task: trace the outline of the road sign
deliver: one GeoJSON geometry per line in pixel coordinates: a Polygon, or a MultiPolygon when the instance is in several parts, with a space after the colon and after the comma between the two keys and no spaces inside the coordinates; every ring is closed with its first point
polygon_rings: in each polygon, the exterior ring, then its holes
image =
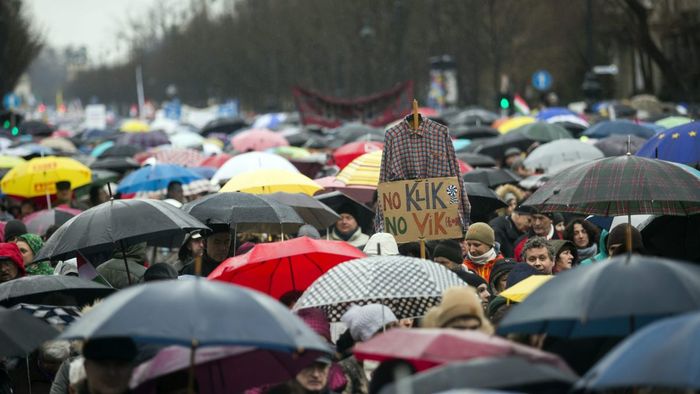
{"type": "Polygon", "coordinates": [[[18,108],[21,104],[21,97],[13,93],[9,93],[4,96],[3,101],[3,105],[5,109],[13,109],[18,108]]]}
{"type": "Polygon", "coordinates": [[[618,75],[619,70],[616,64],[611,64],[609,65],[602,65],[594,66],[592,71],[596,74],[618,75]]]}
{"type": "Polygon", "coordinates": [[[170,101],[165,103],[164,108],[165,117],[169,119],[176,120],[180,120],[182,112],[181,102],[177,99],[174,99],[170,101]]]}
{"type": "Polygon", "coordinates": [[[229,100],[219,106],[217,113],[218,117],[235,118],[239,116],[239,100],[229,100]]]}
{"type": "Polygon", "coordinates": [[[539,70],[532,74],[532,84],[534,88],[541,91],[545,91],[550,89],[552,85],[552,77],[550,73],[545,70],[539,70]]]}

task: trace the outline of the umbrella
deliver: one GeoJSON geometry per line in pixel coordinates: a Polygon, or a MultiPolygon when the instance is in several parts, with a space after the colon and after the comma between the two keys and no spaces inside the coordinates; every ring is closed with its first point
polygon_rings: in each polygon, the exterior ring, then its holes
{"type": "Polygon", "coordinates": [[[293,146],[282,146],[266,150],[270,153],[276,154],[285,158],[289,160],[304,159],[308,158],[312,156],[310,152],[306,149],[301,147],[293,146]]]}
{"type": "Polygon", "coordinates": [[[81,212],[80,210],[66,207],[56,207],[58,208],[36,211],[22,218],[22,222],[25,223],[28,232],[36,234],[43,235],[49,227],[56,225],[60,226],[73,217],[81,212]]]}
{"type": "Polygon", "coordinates": [[[343,262],[358,258],[367,257],[364,253],[346,242],[325,240],[316,240],[306,237],[302,237],[280,242],[257,244],[249,253],[224,260],[207,278],[233,283],[260,291],[278,299],[290,291],[304,291],[318,278],[332,268],[343,262]]]}
{"type": "Polygon", "coordinates": [[[453,148],[454,148],[456,152],[465,150],[466,149],[471,145],[471,140],[465,139],[453,139],[452,142],[453,148]]]}
{"type": "Polygon", "coordinates": [[[380,169],[382,156],[382,151],[375,151],[373,152],[364,154],[356,158],[344,168],[341,172],[337,174],[336,178],[340,181],[347,185],[358,185],[377,186],[379,182],[380,169]]]}
{"type": "Polygon", "coordinates": [[[626,387],[657,387],[696,390],[700,389],[700,375],[697,370],[700,363],[700,311],[660,320],[640,330],[621,343],[596,364],[577,384],[578,388],[598,391],[626,387]]]}
{"type": "Polygon", "coordinates": [[[485,216],[490,214],[497,209],[504,208],[508,206],[494,191],[483,184],[478,182],[464,182],[464,186],[467,192],[468,199],[471,206],[471,215],[475,217],[480,216],[485,216]]]}
{"type": "Polygon", "coordinates": [[[253,123],[252,128],[260,128],[277,129],[281,123],[285,121],[288,115],[284,113],[266,113],[268,114],[263,114],[257,117],[253,123]]]}
{"type": "Polygon", "coordinates": [[[440,302],[443,291],[450,287],[467,285],[456,274],[439,264],[416,258],[401,256],[377,256],[348,261],[333,268],[314,282],[299,299],[294,310],[318,307],[324,310],[331,321],[338,321],[350,306],[354,304],[363,305],[373,303],[379,303],[389,306],[398,319],[423,316],[429,308],[436,305],[440,302]]]}
{"type": "Polygon", "coordinates": [[[192,149],[162,149],[154,152],[150,157],[154,158],[157,163],[179,165],[185,167],[195,167],[204,159],[204,155],[200,152],[192,149]]]}
{"type": "Polygon", "coordinates": [[[550,123],[571,123],[579,125],[585,128],[590,127],[589,123],[575,112],[563,107],[552,107],[541,110],[536,116],[537,121],[544,121],[550,123]]]}
{"type": "Polygon", "coordinates": [[[493,158],[489,156],[476,153],[466,152],[460,152],[456,154],[457,159],[464,161],[472,167],[495,167],[497,164],[493,158]]]}
{"type": "Polygon", "coordinates": [[[693,122],[693,119],[687,117],[679,116],[669,116],[656,121],[655,124],[663,127],[667,129],[674,128],[684,124],[693,122]]]}
{"type": "Polygon", "coordinates": [[[654,158],[696,166],[700,166],[700,122],[692,122],[663,131],[655,135],[644,144],[635,154],[638,156],[654,158]]]}
{"type": "Polygon", "coordinates": [[[78,254],[111,253],[117,244],[122,250],[126,246],[142,242],[148,242],[153,246],[173,247],[180,244],[186,233],[196,230],[209,231],[208,227],[188,214],[164,201],[132,199],[134,200],[112,200],[89,209],[71,219],[58,229],[44,245],[35,261],[51,259],[65,259],[73,257],[78,254]]]}
{"type": "Polygon", "coordinates": [[[207,157],[198,163],[198,166],[203,167],[212,167],[217,169],[221,167],[229,160],[234,156],[224,153],[216,155],[207,157]]]}
{"type": "Polygon", "coordinates": [[[281,203],[267,196],[232,192],[223,192],[206,196],[183,205],[182,210],[201,221],[210,225],[215,224],[225,224],[236,231],[277,232],[291,233],[296,231],[304,222],[292,207],[281,203]]]}
{"type": "Polygon", "coordinates": [[[11,309],[21,311],[45,322],[56,328],[63,330],[66,326],[71,324],[82,316],[82,314],[77,306],[66,306],[44,305],[40,305],[24,303],[14,305],[11,309]]]}
{"type": "Polygon", "coordinates": [[[72,158],[48,156],[50,157],[35,158],[25,163],[16,166],[5,175],[0,183],[3,193],[27,198],[43,196],[56,193],[55,183],[61,181],[70,181],[72,189],[91,183],[91,173],[90,169],[72,158]]]}
{"type": "Polygon", "coordinates": [[[281,203],[292,207],[306,223],[313,226],[318,229],[323,229],[327,228],[333,224],[339,219],[339,215],[324,203],[312,197],[302,193],[274,193],[269,195],[269,197],[281,203]]]}
{"type": "Polygon", "coordinates": [[[359,123],[347,123],[330,131],[330,133],[333,138],[330,144],[330,148],[337,148],[345,144],[352,142],[360,141],[367,142],[369,141],[384,142],[384,131],[380,129],[367,125],[359,123]]]}
{"type": "Polygon", "coordinates": [[[286,159],[278,155],[264,152],[248,152],[250,153],[241,154],[234,157],[221,166],[212,178],[212,183],[220,183],[228,180],[237,175],[250,171],[262,169],[280,169],[294,172],[298,172],[297,168],[286,159]]]}
{"type": "Polygon", "coordinates": [[[347,185],[339,180],[334,176],[326,176],[328,177],[318,178],[314,181],[324,188],[322,193],[339,192],[343,193],[352,198],[364,204],[371,204],[373,199],[377,192],[377,186],[361,185],[347,185]]]}
{"type": "Polygon", "coordinates": [[[219,118],[211,121],[206,124],[201,130],[201,135],[210,135],[214,133],[221,133],[229,135],[238,131],[248,126],[246,122],[242,119],[238,118],[219,118]]]}
{"type": "Polygon", "coordinates": [[[20,135],[45,136],[50,136],[54,130],[54,127],[45,123],[40,121],[28,120],[20,123],[18,127],[20,135]]]}
{"type": "Polygon", "coordinates": [[[139,168],[141,166],[135,160],[129,157],[108,157],[104,158],[101,158],[91,164],[90,167],[92,169],[110,170],[122,173],[135,169],[139,168]]]}
{"type": "Polygon", "coordinates": [[[143,151],[143,149],[133,145],[115,145],[105,150],[98,158],[102,159],[112,157],[132,157],[139,153],[143,151]]]}
{"type": "Polygon", "coordinates": [[[538,288],[521,303],[514,306],[505,317],[498,328],[498,333],[547,333],[553,336],[567,337],[624,336],[651,322],[667,316],[697,310],[700,306],[700,266],[673,260],[636,255],[613,258],[609,263],[580,266],[561,273],[538,288]],[[662,292],[649,291],[650,288],[660,288],[662,292]]]}
{"type": "Polygon", "coordinates": [[[606,157],[616,156],[620,156],[624,155],[628,152],[634,154],[645,144],[646,140],[640,137],[632,135],[611,135],[595,142],[594,146],[603,152],[606,157]]]}
{"type": "Polygon", "coordinates": [[[233,177],[221,188],[221,192],[231,192],[238,191],[256,194],[269,194],[277,192],[302,193],[312,195],[323,188],[309,178],[299,173],[286,170],[272,169],[261,169],[259,170],[246,172],[233,177]]]}
{"type": "Polygon", "coordinates": [[[496,121],[492,126],[502,133],[507,133],[522,126],[532,123],[536,122],[535,118],[528,116],[518,116],[514,117],[505,119],[501,122],[496,121]]]}
{"type": "Polygon", "coordinates": [[[77,148],[69,139],[61,137],[50,137],[42,139],[39,144],[46,147],[50,148],[56,151],[59,151],[71,154],[77,152],[77,148]]]}
{"type": "Polygon", "coordinates": [[[313,197],[328,206],[335,211],[346,205],[351,205],[357,214],[355,218],[364,233],[373,233],[373,221],[375,212],[365,205],[340,191],[333,191],[333,192],[317,195],[313,197]]]}
{"type": "Polygon", "coordinates": [[[502,158],[507,148],[516,147],[522,150],[528,149],[535,142],[543,143],[553,141],[559,139],[570,139],[574,137],[564,128],[556,124],[552,124],[543,122],[536,122],[527,124],[498,137],[486,140],[480,143],[472,143],[475,147],[473,152],[485,154],[497,158],[502,158]]]}
{"type": "Polygon", "coordinates": [[[150,126],[146,122],[136,119],[125,119],[121,124],[119,128],[120,131],[128,133],[141,133],[150,131],[150,126]]]}
{"type": "Polygon", "coordinates": [[[539,169],[547,171],[554,166],[569,162],[582,160],[587,161],[603,158],[604,154],[597,148],[589,144],[576,140],[571,140],[563,139],[546,143],[538,147],[531,152],[524,161],[524,165],[528,168],[533,169],[539,169]]]}
{"type": "Polygon", "coordinates": [[[473,125],[478,126],[490,124],[496,121],[499,117],[496,113],[480,108],[471,108],[462,111],[451,117],[449,120],[450,125],[473,125]]]}
{"type": "Polygon", "coordinates": [[[13,156],[4,155],[0,156],[0,168],[3,169],[8,169],[8,170],[13,168],[16,166],[26,162],[26,160],[21,157],[13,156]]]}
{"type": "Polygon", "coordinates": [[[209,179],[215,174],[216,170],[216,168],[210,167],[189,167],[189,170],[194,173],[199,175],[203,178],[205,179],[209,179]]]}
{"type": "Polygon", "coordinates": [[[188,169],[177,165],[163,164],[156,164],[143,167],[129,174],[119,183],[117,191],[120,193],[131,193],[147,191],[155,191],[166,188],[172,182],[178,182],[184,185],[188,184],[194,181],[203,179],[201,176],[196,174],[188,169]]]}
{"type": "Polygon", "coordinates": [[[288,141],[281,134],[265,129],[252,129],[240,133],[234,136],[231,140],[231,144],[234,149],[239,152],[260,151],[264,151],[271,148],[289,145],[288,141]]]}
{"type": "Polygon", "coordinates": [[[0,308],[0,357],[25,357],[44,342],[52,339],[57,336],[59,332],[54,328],[38,319],[20,311],[10,310],[4,308],[0,308]]]}
{"type": "Polygon", "coordinates": [[[80,306],[91,303],[97,299],[104,298],[116,290],[93,281],[89,281],[75,276],[49,275],[38,275],[36,276],[26,276],[0,284],[0,304],[7,307],[21,303],[58,305],[62,304],[80,306]]]}
{"type": "Polygon", "coordinates": [[[77,136],[81,141],[88,142],[102,141],[111,137],[118,133],[118,131],[114,129],[86,129],[77,136]]]}
{"type": "Polygon", "coordinates": [[[336,165],[342,170],[355,159],[367,153],[377,151],[381,151],[385,147],[383,143],[371,141],[365,142],[359,141],[361,142],[354,142],[346,144],[333,151],[333,159],[336,165]]]}
{"type": "Polygon", "coordinates": [[[467,182],[480,183],[489,187],[490,189],[500,185],[510,183],[517,183],[521,178],[510,170],[498,168],[478,168],[462,176],[464,181],[467,182]]]}
{"type": "Polygon", "coordinates": [[[194,132],[188,131],[180,132],[171,136],[170,139],[170,144],[175,148],[198,148],[202,146],[205,140],[206,139],[199,134],[194,132]]]}
{"type": "Polygon", "coordinates": [[[455,138],[469,139],[484,138],[496,137],[501,134],[495,129],[490,127],[484,126],[475,126],[457,125],[459,126],[450,128],[450,135],[455,138]]]}
{"type": "Polygon", "coordinates": [[[114,146],[114,141],[106,141],[101,143],[91,150],[90,155],[91,156],[96,158],[99,157],[108,149],[114,146]]]}
{"type": "MultiPolygon", "coordinates": [[[[700,215],[692,215],[690,216],[659,216],[653,217],[646,221],[638,228],[641,232],[644,244],[645,250],[651,255],[686,261],[700,261],[700,245],[697,241],[700,237],[700,215]]],[[[632,218],[634,222],[634,216],[632,218]]]]}
{"type": "Polygon", "coordinates": [[[503,297],[512,302],[521,302],[529,296],[534,291],[542,285],[554,277],[551,275],[531,275],[531,276],[519,282],[500,293],[499,296],[503,297]]]}
{"type": "Polygon", "coordinates": [[[518,344],[500,337],[488,335],[479,331],[448,329],[394,329],[378,335],[365,342],[357,344],[353,349],[353,354],[360,360],[371,360],[381,362],[396,359],[409,361],[414,367],[419,372],[438,366],[458,361],[464,361],[484,357],[518,356],[533,362],[546,363],[564,370],[569,370],[565,362],[557,356],[531,347],[518,344]]]}
{"type": "Polygon", "coordinates": [[[381,393],[386,394],[404,393],[406,389],[416,393],[433,393],[458,388],[503,389],[509,392],[528,392],[532,393],[549,392],[567,393],[579,377],[571,371],[554,367],[548,364],[538,363],[533,363],[524,358],[512,357],[501,357],[477,359],[465,362],[456,362],[418,374],[412,376],[403,381],[399,381],[384,388],[381,393]]]}
{"type": "Polygon", "coordinates": [[[635,214],[688,215],[700,212],[700,180],[683,169],[667,162],[628,155],[601,159],[575,167],[555,175],[523,203],[547,212],[563,212],[609,216],[635,214]]]}
{"type": "Polygon", "coordinates": [[[654,130],[650,128],[642,126],[629,120],[616,120],[612,121],[602,121],[592,126],[585,131],[582,135],[592,138],[604,138],[613,135],[634,135],[646,139],[651,138],[654,134],[654,130]]]}
{"type": "Polygon", "coordinates": [[[163,145],[169,145],[170,141],[167,135],[163,131],[157,130],[139,133],[129,133],[120,135],[117,140],[117,146],[122,145],[130,145],[139,147],[145,149],[151,148],[163,145]]]}

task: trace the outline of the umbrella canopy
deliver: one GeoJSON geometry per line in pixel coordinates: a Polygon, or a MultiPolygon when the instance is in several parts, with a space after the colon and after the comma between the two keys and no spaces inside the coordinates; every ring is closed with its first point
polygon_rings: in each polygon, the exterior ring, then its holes
{"type": "Polygon", "coordinates": [[[111,253],[114,247],[119,246],[147,242],[154,246],[173,247],[181,242],[185,233],[196,230],[208,232],[208,227],[190,215],[164,201],[136,199],[132,200],[114,200],[103,203],[84,212],[71,219],[58,229],[44,245],[35,260],[40,261],[48,259],[65,259],[73,257],[79,252],[85,255],[96,253],[111,253]]]}
{"type": "Polygon", "coordinates": [[[477,126],[490,124],[496,121],[499,117],[496,113],[480,108],[470,108],[465,110],[464,110],[449,118],[450,125],[454,124],[457,125],[463,124],[470,125],[475,125],[477,126]]]}
{"type": "Polygon", "coordinates": [[[379,178],[382,154],[382,151],[375,151],[373,152],[364,154],[356,158],[341,171],[336,177],[337,179],[347,185],[358,185],[377,186],[379,182],[379,178]]]}
{"type": "Polygon", "coordinates": [[[700,375],[697,368],[700,363],[700,311],[658,321],[642,329],[625,340],[598,362],[577,384],[577,388],[584,388],[597,391],[625,387],[655,387],[694,390],[700,389],[700,375]]]}
{"type": "Polygon", "coordinates": [[[455,138],[465,139],[488,138],[492,137],[496,137],[501,134],[496,129],[486,126],[476,126],[458,125],[458,126],[450,128],[450,135],[455,138]]]}
{"type": "Polygon", "coordinates": [[[510,183],[517,183],[521,178],[510,170],[498,168],[478,168],[469,172],[462,176],[465,182],[480,183],[489,187],[490,189],[500,185],[510,183]]]}
{"type": "Polygon", "coordinates": [[[330,148],[337,148],[345,144],[352,142],[367,142],[369,141],[384,142],[384,131],[380,129],[367,125],[359,123],[348,123],[329,131],[333,138],[330,144],[330,148]]]}
{"type": "Polygon", "coordinates": [[[700,213],[700,180],[685,170],[668,162],[627,155],[600,159],[568,170],[555,175],[523,203],[547,212],[564,212],[610,216],[634,214],[685,215],[700,213]]]}
{"type": "Polygon", "coordinates": [[[50,125],[40,121],[29,120],[27,121],[23,121],[18,125],[20,135],[46,136],[50,136],[55,129],[54,127],[50,125]]]}
{"type": "Polygon", "coordinates": [[[21,303],[13,306],[11,309],[21,311],[28,315],[35,317],[62,331],[66,326],[71,324],[82,316],[82,314],[77,306],[65,306],[43,305],[21,303]]]}
{"type": "Polygon", "coordinates": [[[536,122],[535,118],[527,116],[518,116],[503,120],[502,122],[494,123],[492,126],[502,133],[507,133],[522,126],[532,123],[536,122]]]}
{"type": "Polygon", "coordinates": [[[38,319],[20,311],[10,310],[4,308],[0,308],[0,357],[26,357],[43,343],[56,337],[59,332],[54,328],[38,319]]]}
{"type": "Polygon", "coordinates": [[[132,157],[139,153],[145,149],[132,145],[115,145],[107,149],[97,157],[101,159],[113,157],[132,157]]]}
{"type": "Polygon", "coordinates": [[[117,146],[122,145],[130,145],[139,147],[145,149],[151,148],[163,145],[169,145],[170,141],[167,135],[163,131],[157,130],[147,132],[123,134],[118,137],[117,142],[117,146]]]}
{"type": "Polygon", "coordinates": [[[220,118],[209,121],[204,126],[201,130],[201,135],[209,135],[215,133],[219,133],[230,134],[238,131],[248,126],[248,125],[243,119],[237,118],[220,118]]]}
{"type": "Polygon", "coordinates": [[[188,203],[181,207],[183,211],[193,216],[204,223],[210,224],[225,224],[238,231],[277,232],[293,233],[304,223],[303,219],[299,216],[293,208],[266,196],[232,192],[223,192],[206,196],[188,203]]]}
{"type": "Polygon", "coordinates": [[[198,167],[212,167],[217,169],[223,166],[226,162],[230,160],[233,156],[225,153],[221,153],[216,155],[207,157],[198,163],[198,167]]]}
{"type": "Polygon", "coordinates": [[[212,182],[217,183],[228,180],[240,174],[251,171],[263,169],[277,169],[298,172],[298,169],[286,159],[278,155],[264,152],[251,152],[235,156],[223,165],[219,169],[212,178],[212,182]]]}
{"type": "Polygon", "coordinates": [[[339,215],[324,203],[312,197],[302,193],[272,193],[269,197],[281,203],[292,207],[306,223],[313,226],[318,229],[323,229],[327,228],[333,224],[339,219],[339,215]]]}
{"type": "Polygon", "coordinates": [[[403,256],[376,256],[348,261],[333,268],[314,282],[304,293],[295,306],[295,310],[318,307],[324,310],[331,321],[338,321],[350,306],[354,304],[363,305],[373,303],[379,303],[389,306],[398,319],[422,316],[433,306],[440,302],[443,291],[450,287],[467,285],[457,275],[441,265],[425,260],[403,256]],[[347,286],[350,282],[354,286],[347,286]]]}
{"type": "Polygon", "coordinates": [[[115,145],[113,141],[106,141],[101,143],[91,150],[93,151],[90,152],[90,156],[94,157],[98,157],[103,154],[106,150],[114,146],[115,145]]]}
{"type": "Polygon", "coordinates": [[[651,138],[655,133],[653,129],[640,125],[628,120],[616,120],[612,121],[602,121],[593,125],[582,134],[591,138],[604,138],[613,135],[634,135],[646,139],[651,138]]]}
{"type": "Polygon", "coordinates": [[[681,125],[693,122],[693,119],[687,117],[679,116],[668,116],[653,123],[660,126],[661,126],[667,129],[674,128],[681,125]]]}
{"type": "Polygon", "coordinates": [[[549,107],[551,108],[546,108],[537,113],[536,118],[539,121],[544,121],[550,123],[571,123],[579,125],[585,128],[590,127],[589,123],[575,112],[563,107],[549,107]]]}
{"type": "Polygon", "coordinates": [[[61,137],[49,137],[41,140],[39,144],[46,147],[50,148],[54,150],[71,154],[77,152],[77,148],[69,139],[61,137]]]}
{"type": "Polygon", "coordinates": [[[293,146],[281,146],[275,148],[269,149],[268,152],[279,155],[290,160],[299,159],[303,159],[308,158],[312,156],[310,152],[306,149],[301,147],[293,146]]]}
{"type": "Polygon", "coordinates": [[[697,310],[700,306],[700,266],[666,259],[635,255],[617,257],[608,263],[582,266],[561,273],[538,288],[521,303],[513,307],[502,321],[498,329],[498,333],[547,333],[553,336],[568,337],[624,336],[655,320],[671,315],[697,310]],[[662,288],[664,292],[650,292],[649,288],[662,288]]]}
{"type": "Polygon", "coordinates": [[[45,234],[46,230],[53,225],[57,225],[59,226],[63,224],[73,217],[81,212],[80,210],[61,206],[56,208],[37,211],[30,214],[22,218],[22,222],[25,223],[28,232],[41,235],[45,234]]]}
{"type": "Polygon", "coordinates": [[[221,188],[221,192],[233,192],[238,191],[256,194],[269,194],[277,192],[298,193],[302,193],[312,195],[323,188],[309,178],[299,173],[286,170],[270,169],[260,169],[262,170],[251,171],[240,174],[233,177],[221,188]]]}
{"type": "Polygon", "coordinates": [[[367,256],[364,253],[346,242],[325,240],[316,240],[306,237],[301,237],[279,242],[258,244],[248,253],[225,260],[210,274],[208,278],[232,283],[260,291],[278,299],[287,293],[293,291],[305,291],[313,282],[330,269],[346,261],[367,256]]]}
{"type": "Polygon", "coordinates": [[[467,192],[468,199],[470,203],[472,216],[481,216],[490,214],[497,209],[504,208],[508,206],[494,191],[482,183],[476,182],[464,182],[464,186],[467,192]]]}
{"type": "Polygon", "coordinates": [[[178,182],[184,185],[188,184],[194,181],[204,179],[204,178],[188,169],[177,165],[160,164],[143,167],[129,174],[119,183],[117,191],[120,193],[132,193],[148,191],[157,191],[166,188],[172,182],[178,182]]]}
{"type": "Polygon", "coordinates": [[[466,152],[460,152],[456,154],[457,159],[464,161],[472,167],[495,167],[497,164],[493,158],[489,156],[476,153],[466,152]]]}
{"type": "Polygon", "coordinates": [[[75,160],[70,158],[49,156],[34,159],[16,166],[9,171],[0,181],[0,185],[4,194],[28,198],[43,196],[56,193],[55,183],[61,181],[70,181],[72,189],[91,183],[91,172],[89,168],[75,160]]]}
{"type": "Polygon", "coordinates": [[[571,140],[563,139],[546,143],[538,147],[531,152],[524,161],[524,164],[527,168],[534,169],[548,170],[555,166],[574,161],[589,161],[605,157],[604,154],[597,148],[589,144],[576,140],[571,140]]]}
{"type": "Polygon", "coordinates": [[[92,302],[97,299],[106,297],[116,290],[93,281],[89,281],[75,276],[49,275],[36,275],[23,277],[0,284],[0,304],[7,307],[22,303],[38,304],[69,305],[81,306],[92,302]]]}
{"type": "MultiPolygon", "coordinates": [[[[179,165],[185,167],[195,167],[204,159],[204,155],[200,152],[192,149],[162,149],[154,152],[150,157],[154,158],[157,163],[179,165]]],[[[148,158],[144,158],[145,161],[148,158]]]]}
{"type": "Polygon", "coordinates": [[[170,144],[175,148],[198,148],[202,146],[205,140],[205,138],[199,134],[194,132],[189,131],[185,131],[172,135],[170,138],[170,144]]]}
{"type": "Polygon", "coordinates": [[[634,154],[646,143],[646,139],[632,135],[611,135],[595,142],[594,146],[604,153],[605,157],[620,156],[624,155],[628,152],[634,154]]]}
{"type": "Polygon", "coordinates": [[[124,173],[130,170],[136,169],[140,167],[139,163],[133,159],[129,157],[108,157],[106,158],[101,158],[91,164],[90,167],[91,169],[108,170],[115,171],[120,173],[124,173]]]}
{"type": "Polygon", "coordinates": [[[334,150],[333,157],[335,164],[342,170],[355,159],[367,153],[383,150],[384,145],[383,143],[371,141],[365,142],[359,141],[361,142],[354,142],[346,144],[334,150]]]}
{"type": "Polygon", "coordinates": [[[500,293],[499,296],[503,297],[512,302],[521,302],[529,296],[534,291],[542,285],[554,277],[551,275],[531,275],[531,276],[519,282],[500,293]]]}
{"type": "Polygon", "coordinates": [[[700,122],[692,122],[663,131],[655,135],[644,144],[635,154],[638,156],[654,158],[696,166],[700,164],[700,122]]]}
{"type": "Polygon", "coordinates": [[[13,156],[4,155],[0,156],[0,168],[5,169],[11,169],[16,166],[26,162],[26,160],[21,157],[13,156]]]}
{"type": "Polygon", "coordinates": [[[120,131],[128,133],[142,133],[150,131],[150,126],[146,122],[136,119],[125,119],[121,124],[119,128],[120,131]]]}
{"type": "Polygon", "coordinates": [[[352,206],[357,215],[356,220],[365,233],[373,233],[373,221],[375,212],[364,204],[345,194],[339,191],[333,191],[333,192],[317,195],[313,197],[328,206],[335,211],[348,204],[352,206]]]}
{"type": "Polygon", "coordinates": [[[473,152],[484,154],[497,158],[503,157],[506,150],[512,147],[516,147],[522,150],[527,150],[534,142],[544,143],[560,139],[569,139],[573,138],[570,132],[558,124],[553,124],[542,122],[533,122],[520,127],[504,135],[494,138],[485,140],[481,142],[473,142],[473,152]]]}
{"type": "Polygon", "coordinates": [[[264,151],[271,148],[289,145],[288,141],[279,133],[265,129],[252,129],[240,133],[234,136],[231,140],[231,145],[235,150],[240,152],[259,151],[264,151]]]}
{"type": "Polygon", "coordinates": [[[564,370],[569,370],[565,362],[557,356],[531,347],[518,344],[500,337],[488,335],[479,331],[448,329],[394,329],[378,335],[365,342],[359,343],[353,348],[353,354],[360,360],[370,360],[382,362],[394,359],[408,360],[419,372],[441,365],[457,361],[464,361],[484,357],[518,356],[530,361],[546,363],[564,370]]]}

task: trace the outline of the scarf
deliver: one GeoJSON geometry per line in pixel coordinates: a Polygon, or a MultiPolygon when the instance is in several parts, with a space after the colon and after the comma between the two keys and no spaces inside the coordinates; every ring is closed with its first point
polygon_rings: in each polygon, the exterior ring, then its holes
{"type": "Polygon", "coordinates": [[[26,266],[26,273],[29,275],[54,275],[54,270],[48,262],[43,261],[26,266]]]}
{"type": "Polygon", "coordinates": [[[358,229],[348,232],[342,232],[340,231],[336,228],[333,229],[334,233],[342,240],[347,242],[348,241],[349,241],[359,228],[358,226],[358,229]]]}
{"type": "Polygon", "coordinates": [[[479,265],[483,265],[487,263],[491,260],[497,257],[497,254],[494,248],[491,248],[489,251],[479,256],[472,256],[468,251],[467,253],[469,260],[475,264],[479,265]]]}
{"type": "Polygon", "coordinates": [[[597,246],[596,244],[592,244],[591,246],[585,248],[579,249],[577,247],[577,250],[579,261],[582,261],[589,258],[593,257],[597,252],[597,246]]]}

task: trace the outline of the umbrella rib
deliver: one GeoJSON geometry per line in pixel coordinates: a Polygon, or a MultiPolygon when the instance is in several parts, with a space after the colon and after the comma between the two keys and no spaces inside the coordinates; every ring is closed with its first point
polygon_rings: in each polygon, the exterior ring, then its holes
{"type": "Polygon", "coordinates": [[[277,262],[275,267],[271,273],[270,273],[268,285],[268,289],[267,294],[272,294],[272,284],[274,276],[274,275],[277,271],[279,268],[281,264],[281,259],[277,259],[277,262]]]}
{"type": "Polygon", "coordinates": [[[295,281],[293,269],[292,265],[291,256],[286,256],[286,259],[288,263],[291,281],[292,283],[292,288],[293,290],[297,290],[297,289],[295,281]]]}

